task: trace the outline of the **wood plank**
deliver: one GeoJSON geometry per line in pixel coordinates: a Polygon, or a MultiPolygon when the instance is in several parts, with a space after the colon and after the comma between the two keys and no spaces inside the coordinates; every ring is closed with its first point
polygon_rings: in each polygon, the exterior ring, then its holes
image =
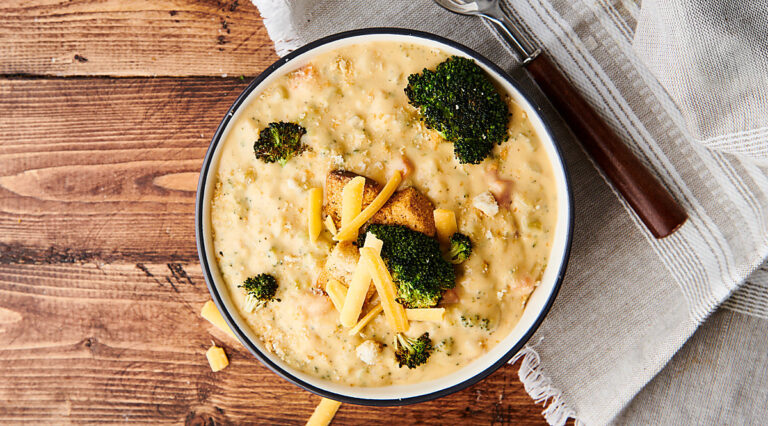
{"type": "MultiPolygon", "coordinates": [[[[303,391],[274,375],[236,342],[198,317],[200,307],[209,297],[198,266],[193,234],[194,193],[200,164],[212,134],[226,110],[247,83],[236,76],[253,76],[277,59],[257,11],[249,1],[119,0],[13,0],[0,3],[0,76],[216,76],[186,79],[0,78],[0,377],[0,418],[3,423],[76,423],[303,424],[320,398],[303,391]],[[213,374],[203,355],[212,338],[225,347],[232,363],[226,370],[213,374]]],[[[377,408],[343,405],[333,424],[374,424],[393,417],[404,423],[437,424],[542,424],[541,409],[533,404],[516,377],[517,366],[506,366],[473,388],[436,401],[409,407],[377,408]]]]}
{"type": "Polygon", "coordinates": [[[91,79],[0,79],[0,263],[19,262],[55,263],[98,259],[104,262],[119,259],[138,262],[195,261],[197,257],[194,236],[194,198],[199,170],[213,132],[231,104],[248,82],[238,79],[91,79]]]}
{"type": "MultiPolygon", "coordinates": [[[[304,424],[320,398],[294,387],[265,368],[243,347],[202,320],[198,315],[203,302],[209,298],[198,264],[77,263],[48,265],[0,264],[0,378],[0,417],[5,422],[43,423],[48,422],[114,422],[223,424],[304,424]],[[211,373],[204,354],[212,339],[224,346],[232,364],[220,373],[211,373]]],[[[407,407],[378,408],[343,405],[334,424],[379,424],[383,419],[396,418],[403,424],[542,424],[541,408],[532,404],[516,377],[516,366],[506,366],[475,386],[439,400],[407,407]]]]}
{"type": "Polygon", "coordinates": [[[277,59],[258,12],[249,0],[203,1],[156,0],[106,0],[102,1],[84,0],[65,1],[51,0],[9,0],[0,3],[0,74],[75,76],[94,75],[125,76],[223,76],[255,75],[277,59]]]}

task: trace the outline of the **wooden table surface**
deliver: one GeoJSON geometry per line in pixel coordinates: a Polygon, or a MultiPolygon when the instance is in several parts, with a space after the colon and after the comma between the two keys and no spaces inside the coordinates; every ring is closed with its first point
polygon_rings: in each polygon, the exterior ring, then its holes
{"type": "MultiPolygon", "coordinates": [[[[286,382],[266,369],[243,347],[199,317],[200,308],[209,297],[198,262],[194,236],[194,198],[199,169],[213,132],[231,103],[250,80],[277,58],[257,10],[249,1],[117,0],[4,0],[0,6],[0,316],[0,423],[54,423],[117,422],[213,424],[303,424],[320,398],[286,382]],[[212,339],[224,346],[232,363],[226,370],[212,374],[203,355],[212,339]]],[[[505,366],[477,385],[436,401],[404,407],[380,408],[343,405],[333,424],[413,424],[542,424],[541,409],[526,394],[517,376],[517,366],[505,366]]]]}

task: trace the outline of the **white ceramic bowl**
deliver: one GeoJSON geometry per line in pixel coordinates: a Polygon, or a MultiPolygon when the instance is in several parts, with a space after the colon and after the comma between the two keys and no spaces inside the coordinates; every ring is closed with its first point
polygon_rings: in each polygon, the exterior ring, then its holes
{"type": "Polygon", "coordinates": [[[247,87],[233,104],[217,129],[206,155],[200,175],[196,204],[196,235],[200,261],[210,293],[223,316],[240,340],[255,356],[276,373],[298,386],[325,397],[345,402],[367,405],[400,405],[426,401],[458,391],[483,379],[509,360],[528,340],[544,318],[555,298],[567,265],[572,233],[572,195],[562,155],[547,126],[538,113],[538,108],[522,95],[511,78],[497,66],[471,49],[441,37],[418,31],[389,28],[373,28],[336,34],[311,43],[282,58],[268,68],[247,87]],[[377,387],[354,387],[321,379],[296,370],[266,350],[261,342],[238,313],[217,265],[211,237],[210,202],[215,185],[215,176],[219,161],[221,141],[226,139],[231,124],[237,120],[241,108],[255,98],[261,90],[277,78],[304,65],[316,55],[343,46],[373,41],[398,41],[438,48],[450,54],[472,58],[526,111],[552,164],[557,188],[557,204],[558,216],[550,259],[540,284],[530,298],[519,322],[506,338],[485,354],[459,370],[438,379],[414,384],[377,387]]]}

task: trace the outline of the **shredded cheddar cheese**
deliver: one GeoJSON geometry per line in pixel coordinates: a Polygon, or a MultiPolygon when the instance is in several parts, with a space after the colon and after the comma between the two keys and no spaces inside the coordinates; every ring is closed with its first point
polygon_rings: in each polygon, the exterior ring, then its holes
{"type": "Polygon", "coordinates": [[[337,311],[341,312],[347,293],[347,287],[339,281],[334,278],[329,277],[326,285],[326,292],[329,296],[333,304],[337,311]]]}
{"type": "Polygon", "coordinates": [[[324,223],[326,227],[326,228],[333,237],[337,232],[337,230],[334,222],[332,217],[330,216],[326,216],[324,223]]]}
{"type": "Polygon", "coordinates": [[[350,223],[362,210],[363,194],[365,182],[365,178],[362,176],[357,176],[349,181],[342,189],[341,223],[342,228],[350,223]]]}
{"type": "Polygon", "coordinates": [[[405,309],[407,317],[409,321],[427,321],[438,322],[443,321],[445,314],[445,308],[419,308],[417,309],[405,309]]]}
{"type": "Polygon", "coordinates": [[[322,188],[312,188],[309,190],[307,211],[308,219],[308,235],[311,243],[315,244],[322,229],[322,221],[321,212],[322,208],[323,192],[322,188]]]}
{"type": "Polygon", "coordinates": [[[389,272],[380,256],[375,249],[368,247],[364,247],[360,249],[361,257],[366,263],[375,285],[380,299],[381,299],[384,312],[390,326],[394,332],[404,332],[408,330],[408,320],[405,313],[405,309],[396,300],[396,289],[389,272]]]}
{"type": "Polygon", "coordinates": [[[435,209],[433,213],[438,239],[442,242],[447,242],[451,236],[458,230],[455,213],[453,211],[444,209],[435,209]]]}
{"type": "Polygon", "coordinates": [[[379,304],[373,308],[361,319],[358,322],[355,326],[350,329],[348,335],[353,336],[360,332],[372,319],[382,312],[383,308],[381,304],[379,304]]]}
{"type": "MultiPolygon", "coordinates": [[[[418,309],[405,309],[406,316],[409,321],[426,321],[439,322],[444,320],[445,312],[445,308],[420,308],[418,309]]],[[[348,335],[353,336],[360,332],[369,322],[383,311],[383,306],[380,304],[373,308],[349,330],[348,335]]]]}
{"type": "Polygon", "coordinates": [[[355,238],[360,227],[369,220],[380,210],[393,194],[402,181],[402,176],[400,171],[395,171],[393,175],[382,190],[366,208],[353,219],[350,223],[343,225],[334,238],[337,241],[350,241],[355,238]]]}
{"type": "MultiPolygon", "coordinates": [[[[367,293],[371,283],[371,276],[366,264],[361,258],[358,262],[353,273],[350,284],[340,317],[340,321],[343,326],[348,327],[354,326],[361,312],[365,299],[367,293]]],[[[383,242],[372,234],[368,233],[365,240],[364,247],[373,248],[379,255],[383,246],[383,242]]]]}

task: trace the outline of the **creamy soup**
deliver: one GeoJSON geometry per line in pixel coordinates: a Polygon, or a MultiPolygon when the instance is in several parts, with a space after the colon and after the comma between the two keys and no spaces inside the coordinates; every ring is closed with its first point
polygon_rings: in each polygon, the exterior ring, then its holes
{"type": "MultiPolygon", "coordinates": [[[[419,382],[444,376],[469,363],[503,340],[519,321],[527,299],[539,281],[549,258],[556,220],[556,188],[551,164],[524,111],[505,95],[511,115],[507,141],[495,147],[492,155],[478,165],[460,164],[454,156],[453,145],[425,127],[403,92],[409,75],[435,66],[450,56],[438,49],[393,42],[372,42],[344,47],[315,56],[308,64],[275,80],[247,105],[223,141],[211,211],[211,222],[218,265],[235,305],[267,349],[293,367],[318,377],[355,386],[378,386],[419,382]],[[447,310],[443,322],[411,321],[407,336],[416,337],[427,331],[436,349],[426,363],[416,368],[399,367],[394,356],[393,335],[383,313],[376,317],[355,336],[349,336],[328,296],[314,286],[335,243],[326,229],[313,245],[307,235],[307,190],[324,186],[328,172],[345,169],[383,183],[406,162],[414,166],[400,187],[414,187],[428,197],[435,207],[455,212],[459,230],[473,241],[473,252],[467,261],[456,266],[456,286],[450,299],[440,303],[447,310]],[[276,121],[296,122],[308,130],[302,140],[308,149],[285,164],[265,163],[255,158],[253,145],[261,129],[276,121]],[[239,287],[247,277],[263,273],[273,274],[279,284],[276,300],[252,312],[245,311],[245,291],[239,287]],[[381,350],[364,362],[355,349],[365,341],[373,341],[381,350]]],[[[372,307],[367,303],[361,316],[372,307]]]]}

